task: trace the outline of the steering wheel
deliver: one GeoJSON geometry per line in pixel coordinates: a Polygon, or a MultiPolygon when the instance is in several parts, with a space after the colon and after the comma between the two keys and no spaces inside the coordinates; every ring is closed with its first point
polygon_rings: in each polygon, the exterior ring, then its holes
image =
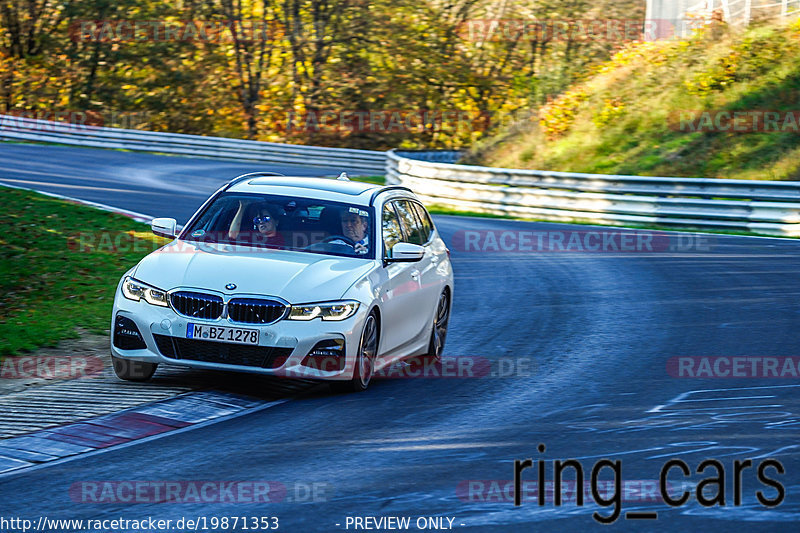
{"type": "Polygon", "coordinates": [[[340,240],[345,242],[349,246],[355,248],[356,242],[351,239],[345,236],[341,235],[332,235],[319,242],[322,243],[327,243],[331,242],[335,240],[340,240]]]}

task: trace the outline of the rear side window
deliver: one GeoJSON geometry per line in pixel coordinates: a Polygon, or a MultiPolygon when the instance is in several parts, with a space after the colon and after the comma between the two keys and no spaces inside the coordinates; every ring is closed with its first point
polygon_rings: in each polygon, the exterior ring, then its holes
{"type": "Polygon", "coordinates": [[[410,201],[404,200],[398,200],[394,202],[400,221],[405,236],[404,241],[412,244],[423,245],[427,241],[424,237],[422,228],[415,212],[415,210],[410,201]]]}
{"type": "Polygon", "coordinates": [[[383,209],[382,216],[382,237],[384,244],[384,257],[391,257],[391,250],[394,245],[402,240],[402,233],[398,219],[394,209],[391,204],[386,204],[383,209]]]}
{"type": "Polygon", "coordinates": [[[433,229],[433,225],[429,215],[424,207],[420,204],[416,202],[410,202],[416,213],[421,226],[423,237],[423,242],[427,243],[432,237],[433,229]]]}

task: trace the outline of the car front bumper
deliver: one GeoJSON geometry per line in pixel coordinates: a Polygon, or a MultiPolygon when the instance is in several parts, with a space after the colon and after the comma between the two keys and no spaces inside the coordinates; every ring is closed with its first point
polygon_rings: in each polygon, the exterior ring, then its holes
{"type": "Polygon", "coordinates": [[[118,289],[116,293],[111,324],[111,352],[116,357],[124,359],[208,369],[245,372],[304,379],[343,380],[352,379],[364,321],[368,313],[367,306],[362,304],[353,316],[341,321],[324,321],[317,319],[309,321],[281,320],[268,325],[234,323],[225,318],[213,320],[190,318],[180,315],[170,307],[155,306],[143,301],[135,301],[125,298],[118,289]],[[204,340],[186,341],[188,323],[216,326],[233,327],[259,331],[258,347],[263,348],[265,355],[263,366],[253,365],[252,360],[247,364],[230,364],[238,358],[231,355],[246,352],[252,355],[256,350],[238,348],[246,345],[204,340]],[[123,349],[115,345],[117,317],[125,317],[134,323],[144,343],[145,348],[123,349]],[[344,364],[339,364],[339,356],[306,357],[319,343],[326,341],[343,341],[344,364]],[[197,357],[195,349],[203,354],[204,361],[185,357],[197,357]],[[164,349],[170,344],[183,347],[177,350],[164,349]]]}

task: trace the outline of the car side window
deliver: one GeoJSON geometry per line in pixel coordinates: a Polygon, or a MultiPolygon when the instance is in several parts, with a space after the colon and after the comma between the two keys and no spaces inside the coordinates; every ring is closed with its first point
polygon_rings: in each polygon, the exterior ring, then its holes
{"type": "Polygon", "coordinates": [[[423,245],[427,241],[424,238],[422,229],[418,221],[413,207],[409,201],[405,200],[398,200],[394,202],[404,234],[404,241],[412,244],[423,245]]]}
{"type": "Polygon", "coordinates": [[[403,239],[399,221],[392,204],[386,204],[383,209],[382,216],[382,236],[384,244],[384,257],[390,257],[392,247],[403,239]]]}
{"type": "Polygon", "coordinates": [[[416,202],[411,202],[411,204],[414,208],[421,225],[423,237],[423,242],[427,243],[431,239],[433,231],[433,225],[429,215],[424,207],[420,204],[416,202]]]}

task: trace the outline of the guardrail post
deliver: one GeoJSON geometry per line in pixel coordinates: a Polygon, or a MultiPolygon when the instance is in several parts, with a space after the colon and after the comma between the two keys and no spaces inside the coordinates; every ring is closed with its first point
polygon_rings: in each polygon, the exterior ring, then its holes
{"type": "Polygon", "coordinates": [[[731,19],[731,13],[730,9],[729,0],[721,0],[724,18],[724,21],[728,23],[729,25],[733,23],[731,19]]]}

